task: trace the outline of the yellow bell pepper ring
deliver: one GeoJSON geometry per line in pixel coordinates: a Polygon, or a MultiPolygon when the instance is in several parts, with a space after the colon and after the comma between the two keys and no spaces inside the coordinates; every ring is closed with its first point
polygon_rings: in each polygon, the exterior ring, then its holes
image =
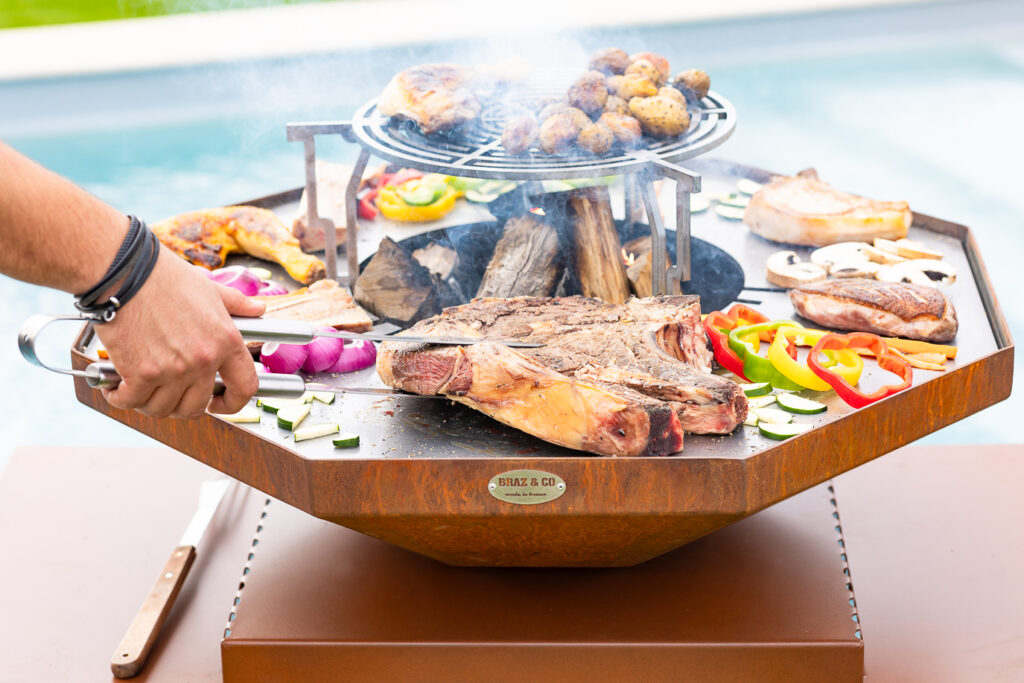
{"type": "Polygon", "coordinates": [[[385,187],[380,190],[376,200],[377,207],[383,215],[392,220],[410,222],[426,222],[440,219],[454,208],[458,193],[450,186],[445,184],[441,196],[430,204],[422,205],[412,205],[405,202],[399,195],[395,187],[385,187]]]}
{"type": "MultiPolygon", "coordinates": [[[[812,346],[828,333],[824,331],[785,327],[778,330],[767,354],[768,359],[778,372],[791,381],[805,388],[817,391],[828,391],[833,388],[813,372],[806,362],[791,358],[787,351],[787,345],[792,338],[797,345],[812,346]]],[[[863,360],[854,350],[845,348],[834,351],[825,351],[828,360],[823,364],[831,371],[840,376],[852,386],[857,384],[862,373],[864,365],[863,360]]]]}

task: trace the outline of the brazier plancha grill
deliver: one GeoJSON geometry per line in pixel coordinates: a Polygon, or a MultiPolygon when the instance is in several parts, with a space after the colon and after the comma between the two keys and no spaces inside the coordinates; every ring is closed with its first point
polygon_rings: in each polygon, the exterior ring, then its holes
{"type": "MultiPolygon", "coordinates": [[[[153,418],[113,408],[81,378],[75,378],[77,397],[86,405],[310,514],[450,564],[473,566],[630,566],[658,556],[1007,398],[1012,386],[1013,344],[972,235],[967,227],[915,213],[909,236],[945,253],[960,277],[946,289],[960,317],[959,353],[946,372],[915,371],[912,388],[854,412],[831,392],[812,397],[829,405],[827,413],[799,418],[817,428],[782,442],[771,441],[744,427],[727,436],[687,436],[682,454],[668,457],[622,458],[592,456],[546,443],[462,406],[445,401],[349,394],[329,406],[315,403],[309,423],[331,421],[361,435],[358,449],[333,449],[330,438],[297,442],[268,414],[259,425],[235,424],[211,415],[187,421],[153,418]]],[[[688,280],[689,233],[740,261],[752,302],[770,318],[794,317],[787,296],[770,288],[763,275],[765,258],[779,248],[711,212],[689,216],[689,192],[731,192],[740,177],[765,183],[773,174],[753,167],[695,157],[725,140],[735,125],[735,112],[726,100],[712,93],[691,108],[691,129],[678,139],[603,158],[507,157],[497,144],[501,123],[487,116],[469,139],[425,138],[410,126],[381,117],[371,101],[349,122],[288,125],[288,139],[304,141],[309,219],[326,228],[328,273],[337,273],[333,224],[316,215],[315,136],[337,133],[362,147],[347,194],[348,225],[356,226],[355,193],[371,153],[401,165],[471,177],[532,181],[623,174],[640,182],[626,184],[624,233],[647,227],[630,225],[638,193],[647,211],[654,249],[666,252],[673,237],[677,264],[652,276],[655,292],[675,291],[676,283],[688,280]],[[664,227],[652,182],[658,176],[677,180],[676,235],[664,227]],[[675,165],[689,159],[689,170],[675,165]]],[[[400,226],[409,241],[435,234],[497,239],[499,223],[447,228],[400,226]]],[[[80,370],[97,358],[94,335],[87,325],[72,349],[72,365],[80,370]]],[[[373,368],[339,377],[313,376],[308,379],[340,386],[382,386],[373,368]]],[[[296,211],[300,189],[246,202],[285,214],[296,211]]],[[[347,232],[348,282],[360,264],[354,229],[347,232]]],[[[359,226],[362,246],[376,244],[386,230],[378,223],[359,226]]],[[[868,363],[861,383],[869,388],[888,382],[887,374],[868,363]]]]}

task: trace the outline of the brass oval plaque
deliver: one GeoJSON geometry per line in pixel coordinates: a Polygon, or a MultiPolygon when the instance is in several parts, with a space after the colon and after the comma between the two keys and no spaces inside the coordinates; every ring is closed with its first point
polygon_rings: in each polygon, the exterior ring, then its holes
{"type": "Polygon", "coordinates": [[[500,500],[510,503],[524,505],[530,505],[547,502],[558,498],[566,491],[566,485],[562,478],[552,473],[534,470],[515,470],[498,474],[489,481],[487,488],[491,495],[500,500]]]}

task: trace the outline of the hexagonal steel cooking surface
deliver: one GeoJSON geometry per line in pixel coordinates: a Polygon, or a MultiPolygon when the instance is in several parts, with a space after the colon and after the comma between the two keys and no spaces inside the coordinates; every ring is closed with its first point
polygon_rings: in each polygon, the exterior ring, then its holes
{"type": "MultiPolygon", "coordinates": [[[[361,446],[351,450],[333,449],[329,438],[297,443],[267,415],[261,424],[237,425],[209,415],[193,421],[159,420],[112,408],[80,379],[75,388],[81,402],[306,512],[450,564],[486,566],[627,566],[655,557],[1007,398],[1012,385],[1013,345],[971,233],[966,227],[917,214],[909,236],[942,250],[959,273],[958,282],[944,290],[954,302],[960,319],[959,354],[945,373],[916,370],[913,388],[860,410],[852,410],[832,393],[817,397],[829,406],[827,413],[797,418],[817,426],[804,435],[775,443],[744,427],[727,436],[688,436],[681,455],[657,458],[616,458],[587,455],[543,442],[462,406],[441,400],[344,395],[331,406],[315,404],[310,423],[328,419],[361,436],[361,446]],[[566,484],[558,496],[530,506],[496,498],[488,485],[499,475],[524,469],[541,473],[566,484]]],[[[694,216],[693,233],[727,251],[745,266],[748,294],[769,317],[794,317],[786,295],[755,290],[767,285],[762,275],[764,258],[779,247],[750,234],[741,224],[729,222],[710,213],[694,216]]],[[[711,160],[697,163],[708,192],[729,191],[740,176],[763,182],[771,175],[757,169],[711,160]]],[[[88,327],[71,351],[74,367],[83,368],[94,354],[88,327]]],[[[332,382],[380,386],[372,368],[332,382]]],[[[869,387],[885,382],[885,374],[869,363],[862,381],[869,387]]]]}

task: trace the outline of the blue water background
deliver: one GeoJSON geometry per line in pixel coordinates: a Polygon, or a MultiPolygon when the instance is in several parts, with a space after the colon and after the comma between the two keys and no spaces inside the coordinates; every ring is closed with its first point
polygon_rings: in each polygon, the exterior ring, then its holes
{"type": "MultiPolygon", "coordinates": [[[[1019,294],[1024,244],[1021,160],[1024,149],[1024,2],[953,3],[689,25],[580,32],[523,39],[494,36],[474,42],[396,48],[143,73],[0,83],[0,138],[119,208],[153,220],[185,210],[235,202],[302,184],[302,147],[285,141],[286,121],[343,119],[379,90],[395,70],[420,62],[527,55],[539,62],[580,64],[593,49],[612,45],[663,52],[676,67],[701,66],[711,73],[714,88],[732,100],[740,114],[736,134],[714,155],[789,174],[812,165],[835,186],[881,199],[905,199],[918,211],[968,225],[973,229],[1015,338],[1024,337],[1024,300],[1019,294]]],[[[0,412],[6,420],[0,467],[18,444],[127,445],[154,442],[79,405],[69,380],[28,366],[15,349],[16,328],[31,313],[71,311],[70,296],[0,277],[0,385],[0,412]]],[[[1021,402],[1016,393],[1012,399],[924,439],[929,443],[1017,443],[1021,402]]],[[[65,363],[73,329],[47,337],[43,352],[54,361],[65,363]]],[[[340,161],[354,156],[354,148],[338,140],[319,143],[321,154],[340,161]]]]}

